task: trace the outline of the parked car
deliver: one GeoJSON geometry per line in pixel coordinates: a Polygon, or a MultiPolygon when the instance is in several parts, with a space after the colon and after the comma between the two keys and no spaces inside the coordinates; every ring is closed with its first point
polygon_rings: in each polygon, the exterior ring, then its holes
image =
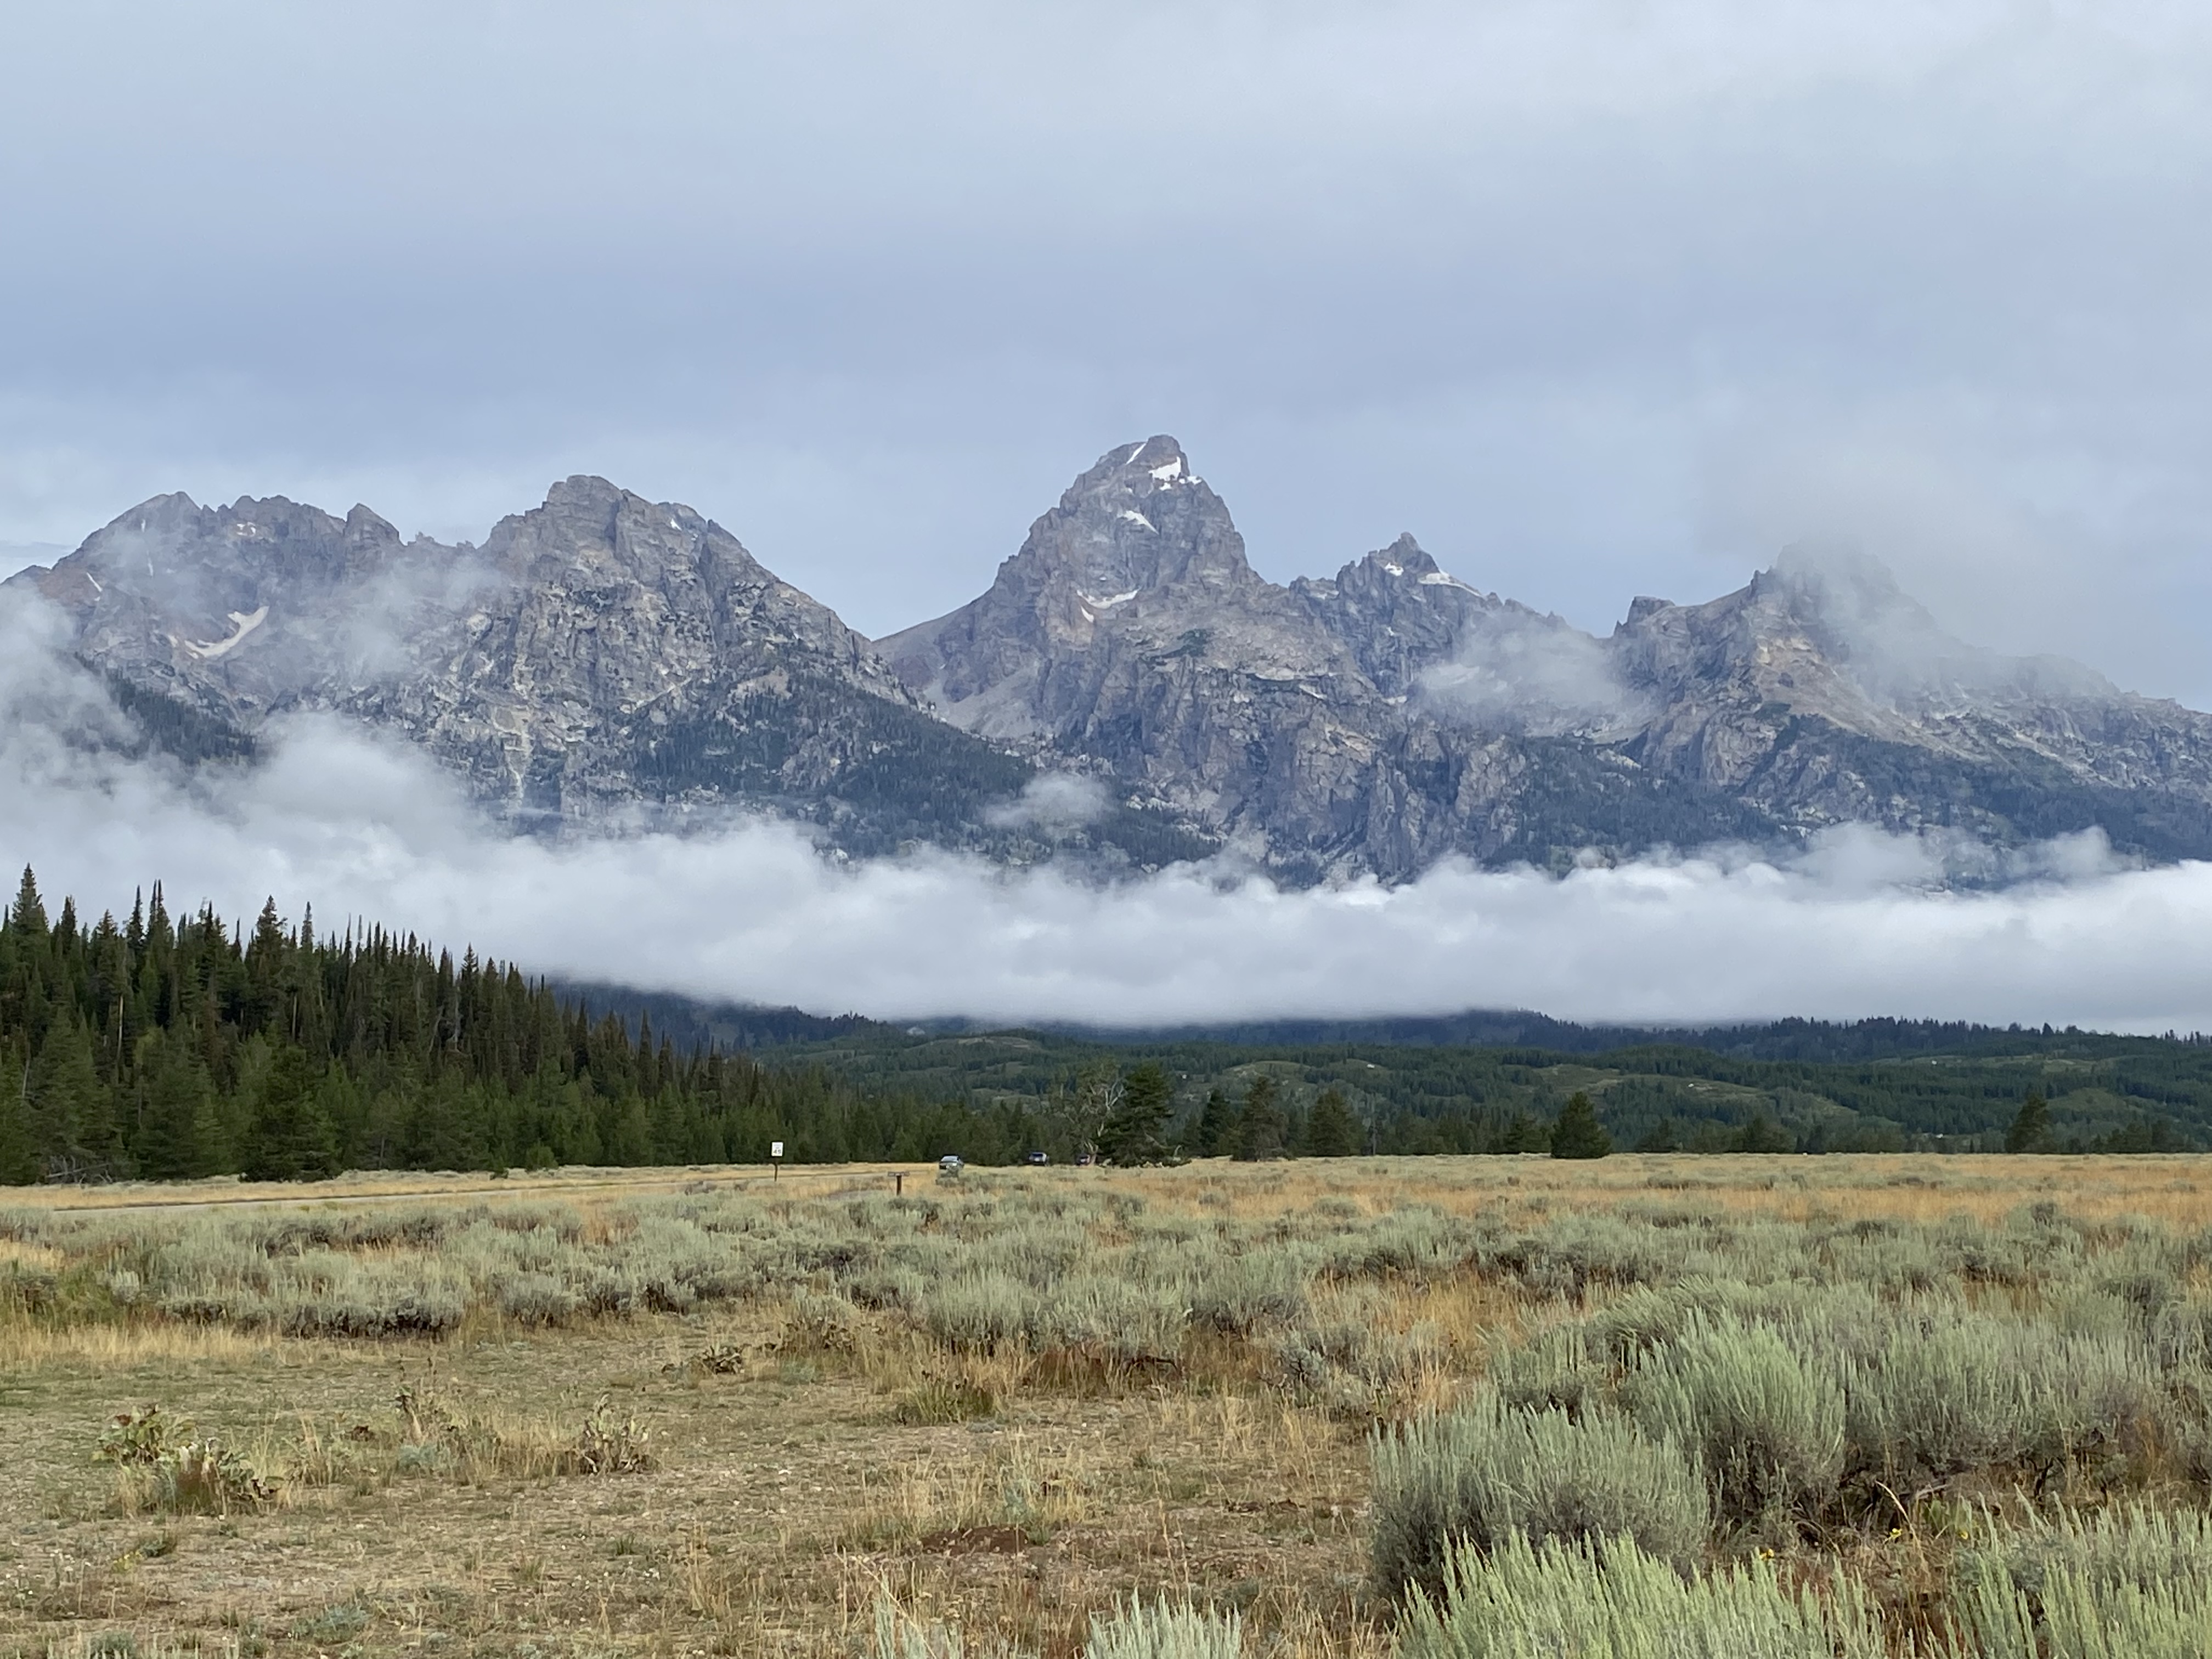
{"type": "Polygon", "coordinates": [[[1026,1164],[1032,1165],[1048,1165],[1050,1161],[1048,1153],[1042,1150],[1032,1150],[1026,1154],[1026,1164]]]}
{"type": "Polygon", "coordinates": [[[948,1153],[939,1159],[939,1168],[941,1175],[957,1175],[964,1168],[964,1161],[959,1155],[948,1153]]]}

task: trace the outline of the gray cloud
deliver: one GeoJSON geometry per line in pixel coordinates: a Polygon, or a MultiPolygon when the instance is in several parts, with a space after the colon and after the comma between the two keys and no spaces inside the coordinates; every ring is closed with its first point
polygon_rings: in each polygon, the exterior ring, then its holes
{"type": "Polygon", "coordinates": [[[337,12],[247,0],[185,10],[132,0],[12,17],[0,207],[22,257],[0,272],[0,303],[42,324],[0,341],[0,537],[64,542],[157,489],[368,501],[406,528],[471,538],[570,471],[593,471],[713,513],[778,569],[878,634],[969,598],[1077,467],[1126,434],[1175,430],[1233,504],[1263,570],[1319,574],[1407,526],[1468,578],[1602,631],[1638,591],[1705,598],[1787,542],[1843,533],[1889,559],[1957,633],[2009,648],[2074,651],[2128,684],[2209,702],[2211,444],[2211,30],[2201,9],[2142,0],[2093,9],[1985,0],[1935,4],[1568,3],[1027,7],[1004,3],[590,6],[404,3],[337,12]]]}
{"type": "Polygon", "coordinates": [[[247,918],[272,891],[289,907],[311,901],[324,927],[361,915],[557,972],[690,993],[900,1018],[944,1015],[1134,1022],[1528,1006],[1571,1018],[1660,1021],[1893,1013],[2154,1030],[2212,1026],[2212,866],[2124,868],[2093,834],[2000,861],[1974,848],[1848,830],[1786,865],[1732,850],[1551,875],[1444,866],[1415,884],[1286,892],[1225,868],[1185,868],[1111,887],[938,855],[846,865],[824,860],[791,827],[738,820],[707,832],[533,840],[499,835],[413,750],[328,719],[279,728],[259,768],[185,769],[123,752],[127,732],[90,678],[53,654],[36,607],[0,606],[0,860],[34,863],[48,889],[97,904],[128,902],[128,885],[159,877],[179,903],[210,896],[226,915],[247,918]],[[92,742],[64,744],[50,735],[58,724],[92,742]]]}

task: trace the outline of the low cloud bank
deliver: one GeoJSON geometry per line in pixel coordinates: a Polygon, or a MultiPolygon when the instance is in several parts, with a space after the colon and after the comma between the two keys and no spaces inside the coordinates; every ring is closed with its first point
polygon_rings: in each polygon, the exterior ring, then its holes
{"type": "Polygon", "coordinates": [[[714,832],[544,842],[497,834],[428,762],[399,743],[331,720],[301,720],[276,732],[261,766],[199,771],[59,740],[58,724],[95,742],[124,729],[89,678],[54,655],[22,614],[0,620],[0,857],[35,865],[48,895],[121,908],[137,884],[160,878],[178,907],[211,898],[227,915],[248,918],[271,892],[290,915],[311,901],[324,928],[358,915],[557,974],[835,1012],[1136,1023],[1529,1007],[1569,1019],[1665,1023],[1893,1014],[2152,1030],[2212,1028],[2212,866],[2121,868],[2094,836],[2051,844],[2013,864],[2007,884],[1963,890],[1942,884],[1953,850],[1860,830],[1838,832],[1787,864],[1728,853],[1547,875],[1448,865],[1407,885],[1282,892],[1262,880],[1195,868],[1100,887],[1048,871],[1015,874],[943,854],[849,865],[823,858],[791,827],[739,820],[714,832]]]}

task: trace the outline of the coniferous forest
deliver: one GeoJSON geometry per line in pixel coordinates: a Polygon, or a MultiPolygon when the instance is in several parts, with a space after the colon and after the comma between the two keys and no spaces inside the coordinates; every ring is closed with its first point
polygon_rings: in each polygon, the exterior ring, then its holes
{"type": "Polygon", "coordinates": [[[984,1158],[1012,1159],[1026,1136],[1018,1114],[859,1089],[815,1066],[765,1067],[742,1053],[677,1049],[650,1027],[561,997],[513,965],[450,954],[380,928],[319,934],[310,911],[289,927],[271,900],[250,931],[228,925],[209,908],[173,918],[158,885],[133,905],[127,920],[83,924],[70,901],[52,917],[27,869],[0,930],[0,1182],[245,1175],[255,1178],[312,1178],[349,1168],[499,1169],[562,1164],[645,1164],[764,1160],[775,1139],[798,1161],[933,1158],[954,1143],[984,1158]]]}

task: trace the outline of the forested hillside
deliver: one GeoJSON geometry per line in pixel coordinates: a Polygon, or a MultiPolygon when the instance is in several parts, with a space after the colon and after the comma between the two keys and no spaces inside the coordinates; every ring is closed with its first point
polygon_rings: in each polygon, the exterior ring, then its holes
{"type": "Polygon", "coordinates": [[[1282,1147],[1298,1152],[1306,1115],[1331,1091],[1344,1098],[1361,1127],[1362,1149],[1389,1153],[1506,1152],[1543,1148],[1551,1122],[1573,1092],[1586,1091],[1620,1147],[1692,1151],[1999,1151],[2027,1094],[2046,1097],[2051,1113],[2045,1151],[2172,1151],[2212,1143],[2212,1044],[2201,1038],[2152,1038],[1961,1027],[1946,1028],[1874,1020],[1856,1028],[1798,1023],[1711,1034],[1723,1048],[1652,1040],[1591,1052],[1462,1041],[1231,1042],[1186,1036],[1102,1038],[1041,1030],[919,1034],[865,1022],[775,1052],[831,1069],[860,1086],[965,1097],[981,1109],[1036,1109],[1048,1124],[1085,1079],[1139,1061],[1158,1062],[1176,1082],[1170,1121],[1186,1152],[1217,1149],[1201,1127],[1209,1099],[1234,1116],[1257,1080],[1269,1079],[1282,1147]],[[1864,1047],[1874,1058],[1750,1058],[1735,1050],[1846,1056],[1864,1047]]]}
{"type": "Polygon", "coordinates": [[[0,929],[0,1182],[245,1174],[263,1178],[314,1176],[349,1167],[477,1168],[565,1163],[633,1164],[764,1159],[775,1138],[798,1160],[933,1157],[955,1142],[986,1157],[1018,1157],[1025,1134],[1010,1114],[920,1100],[895,1085],[866,1091],[808,1063],[769,1070],[739,1053],[677,1049],[640,1019],[592,1010],[505,965],[380,930],[320,936],[308,912],[290,927],[270,902],[250,933],[227,926],[210,908],[173,920],[158,885],[118,924],[111,914],[85,926],[70,901],[52,920],[28,870],[0,929]]]}

